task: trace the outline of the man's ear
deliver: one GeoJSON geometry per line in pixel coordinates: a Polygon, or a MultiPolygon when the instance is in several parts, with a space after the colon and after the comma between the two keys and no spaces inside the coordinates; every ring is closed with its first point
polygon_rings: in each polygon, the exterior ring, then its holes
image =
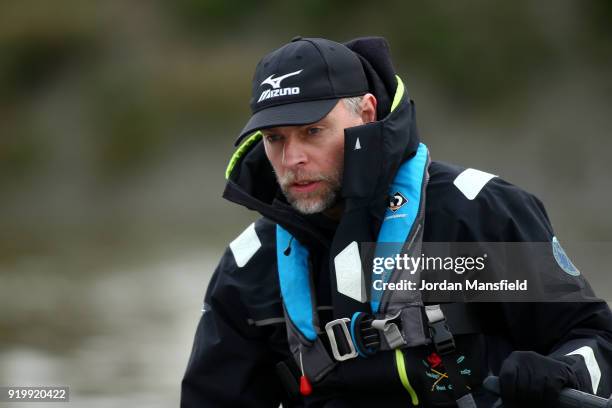
{"type": "Polygon", "coordinates": [[[364,123],[373,122],[377,120],[376,116],[377,100],[375,96],[371,93],[367,93],[362,97],[361,108],[361,116],[364,123]]]}

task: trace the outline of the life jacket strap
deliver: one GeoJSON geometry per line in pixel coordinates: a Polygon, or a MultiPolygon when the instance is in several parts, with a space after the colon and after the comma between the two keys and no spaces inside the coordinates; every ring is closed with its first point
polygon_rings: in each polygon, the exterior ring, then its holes
{"type": "Polygon", "coordinates": [[[343,361],[358,357],[366,357],[374,354],[379,351],[395,350],[399,348],[410,347],[430,343],[429,338],[421,333],[419,341],[415,343],[415,336],[405,336],[402,323],[402,315],[408,313],[411,319],[414,312],[423,308],[406,308],[397,310],[393,315],[384,315],[378,318],[372,315],[362,312],[357,312],[350,318],[340,318],[328,322],[325,327],[325,331],[333,357],[337,361],[343,361]],[[407,338],[411,339],[408,343],[407,338]]]}

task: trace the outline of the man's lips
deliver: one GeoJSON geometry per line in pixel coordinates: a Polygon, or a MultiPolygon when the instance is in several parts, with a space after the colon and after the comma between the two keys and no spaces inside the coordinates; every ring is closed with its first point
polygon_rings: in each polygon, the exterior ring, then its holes
{"type": "Polygon", "coordinates": [[[290,188],[293,190],[297,192],[304,193],[310,192],[316,189],[320,183],[320,181],[301,181],[299,182],[291,183],[290,188]]]}

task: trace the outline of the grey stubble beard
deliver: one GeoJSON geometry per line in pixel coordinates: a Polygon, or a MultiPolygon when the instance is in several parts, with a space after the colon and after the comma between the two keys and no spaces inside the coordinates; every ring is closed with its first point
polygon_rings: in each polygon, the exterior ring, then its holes
{"type": "Polygon", "coordinates": [[[290,170],[284,176],[280,177],[276,173],[276,177],[281,189],[287,200],[297,211],[303,214],[313,214],[322,212],[334,206],[338,201],[341,189],[342,173],[342,166],[331,175],[314,174],[296,174],[296,172],[290,170]],[[305,179],[311,181],[321,181],[323,186],[313,193],[300,194],[300,197],[295,197],[289,190],[289,186],[297,180],[303,180],[305,179]]]}

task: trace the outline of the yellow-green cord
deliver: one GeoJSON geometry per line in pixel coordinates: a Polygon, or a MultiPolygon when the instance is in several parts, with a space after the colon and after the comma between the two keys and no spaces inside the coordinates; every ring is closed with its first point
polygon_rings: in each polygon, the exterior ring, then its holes
{"type": "Polygon", "coordinates": [[[228,180],[230,176],[233,169],[237,163],[242,157],[251,147],[255,142],[262,138],[263,134],[259,131],[254,132],[256,133],[251,134],[233,154],[226,169],[225,176],[228,180]]]}
{"type": "Polygon", "coordinates": [[[397,82],[397,86],[393,101],[392,104],[391,111],[392,113],[399,104],[404,94],[404,86],[403,82],[400,77],[396,75],[397,82]]]}
{"type": "Polygon", "coordinates": [[[399,349],[395,349],[395,355],[396,365],[401,382],[404,387],[408,392],[411,398],[411,401],[414,407],[415,406],[419,405],[419,400],[417,395],[410,383],[407,375],[404,357],[403,352],[399,349]]]}

